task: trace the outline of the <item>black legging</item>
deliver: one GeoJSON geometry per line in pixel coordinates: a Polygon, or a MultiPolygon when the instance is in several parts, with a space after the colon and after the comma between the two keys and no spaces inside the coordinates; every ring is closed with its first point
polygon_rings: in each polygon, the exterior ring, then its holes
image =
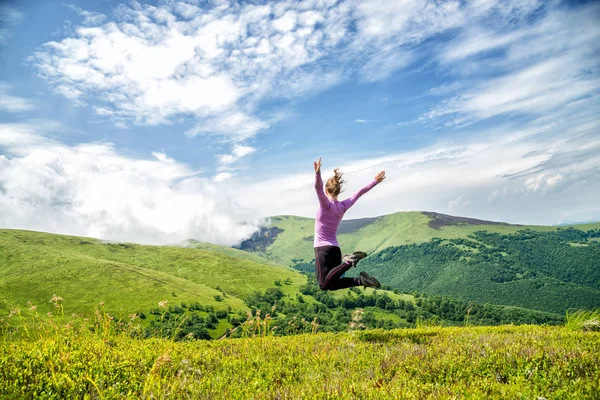
{"type": "Polygon", "coordinates": [[[342,254],[340,248],[336,246],[323,246],[315,248],[315,264],[316,274],[319,286],[323,290],[336,290],[360,285],[356,278],[340,278],[344,273],[354,265],[349,262],[342,263],[342,254]]]}

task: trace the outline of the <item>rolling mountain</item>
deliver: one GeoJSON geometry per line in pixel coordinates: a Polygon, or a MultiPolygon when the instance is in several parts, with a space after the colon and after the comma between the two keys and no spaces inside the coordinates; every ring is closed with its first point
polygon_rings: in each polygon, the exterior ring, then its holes
{"type": "Polygon", "coordinates": [[[117,243],[88,238],[18,230],[0,230],[0,326],[38,319],[46,319],[48,315],[81,318],[92,317],[96,308],[108,312],[122,321],[129,321],[133,315],[143,319],[146,335],[177,335],[180,339],[191,332],[198,338],[219,338],[245,320],[247,311],[260,310],[263,317],[270,313],[281,334],[310,331],[310,322],[316,319],[324,331],[342,331],[347,329],[355,311],[364,312],[363,327],[410,327],[426,320],[452,325],[460,325],[468,319],[470,324],[494,325],[504,323],[561,323],[562,315],[515,307],[493,306],[444,297],[402,293],[396,291],[355,288],[330,292],[320,291],[314,280],[287,266],[264,259],[261,255],[217,245],[190,240],[179,246],[147,246],[128,243],[117,243]],[[50,300],[55,294],[63,299],[58,310],[50,300]],[[162,308],[156,306],[166,300],[169,304],[162,308]]]}
{"type": "MultiPolygon", "coordinates": [[[[344,252],[363,250],[371,255],[361,263],[361,268],[373,274],[390,287],[404,291],[418,291],[489,303],[524,307],[560,313],[572,308],[600,307],[600,223],[577,225],[571,227],[516,225],[427,212],[403,212],[379,217],[342,221],[337,235],[344,252]]],[[[310,272],[314,258],[313,241],[314,219],[289,216],[277,216],[270,219],[270,224],[240,245],[240,249],[255,252],[266,258],[310,272]]]]}

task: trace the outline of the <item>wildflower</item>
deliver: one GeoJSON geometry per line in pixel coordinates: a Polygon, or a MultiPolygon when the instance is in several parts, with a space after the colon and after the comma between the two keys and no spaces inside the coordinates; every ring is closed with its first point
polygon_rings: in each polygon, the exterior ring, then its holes
{"type": "Polygon", "coordinates": [[[65,300],[61,297],[59,295],[58,297],[55,293],[52,298],[51,298],[49,302],[52,302],[56,304],[59,302],[65,300]]]}
{"type": "Polygon", "coordinates": [[[47,316],[51,318],[53,315],[53,313],[52,312],[48,312],[47,315],[47,316]]]}
{"type": "Polygon", "coordinates": [[[34,311],[38,308],[34,305],[31,305],[30,308],[31,311],[34,311]]]}
{"type": "Polygon", "coordinates": [[[18,308],[16,308],[12,310],[11,311],[8,317],[9,318],[13,316],[11,315],[19,315],[20,313],[20,309],[18,308]]]}
{"type": "Polygon", "coordinates": [[[167,306],[168,300],[165,300],[158,303],[159,308],[166,308],[167,306]]]}
{"type": "Polygon", "coordinates": [[[172,361],[172,360],[169,355],[170,354],[165,354],[161,356],[156,360],[157,365],[160,365],[173,362],[172,361]]]}
{"type": "Polygon", "coordinates": [[[135,314],[130,314],[129,317],[132,321],[136,319],[137,317],[138,319],[138,315],[134,313],[135,314]]]}
{"type": "Polygon", "coordinates": [[[100,302],[99,305],[100,307],[104,307],[105,303],[104,302],[100,302]]]}

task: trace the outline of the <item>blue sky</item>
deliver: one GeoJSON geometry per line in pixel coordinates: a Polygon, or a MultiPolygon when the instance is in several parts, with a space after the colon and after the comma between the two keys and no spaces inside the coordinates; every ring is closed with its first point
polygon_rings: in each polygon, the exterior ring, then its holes
{"type": "Polygon", "coordinates": [[[327,0],[265,2],[224,0],[136,2],[96,1],[24,1],[0,4],[0,227],[32,229],[150,243],[173,243],[190,237],[230,245],[249,235],[271,214],[315,215],[316,200],[312,187],[312,160],[322,156],[325,175],[340,166],[346,174],[348,193],[358,189],[382,169],[389,178],[349,211],[347,219],[401,211],[424,210],[517,223],[554,224],[600,220],[600,106],[600,6],[595,2],[516,0],[437,1],[327,0]]]}

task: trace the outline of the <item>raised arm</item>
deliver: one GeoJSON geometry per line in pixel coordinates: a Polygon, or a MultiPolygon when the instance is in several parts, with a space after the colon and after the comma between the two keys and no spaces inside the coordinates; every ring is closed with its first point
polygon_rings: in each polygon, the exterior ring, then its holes
{"type": "Polygon", "coordinates": [[[359,198],[385,179],[385,172],[383,171],[375,176],[374,180],[361,189],[357,192],[342,202],[345,210],[346,210],[353,206],[359,198]]]}
{"type": "Polygon", "coordinates": [[[323,183],[320,172],[321,162],[321,158],[319,158],[318,161],[314,162],[315,176],[315,189],[320,205],[320,209],[324,210],[330,207],[330,202],[325,194],[323,188],[323,183]]]}

